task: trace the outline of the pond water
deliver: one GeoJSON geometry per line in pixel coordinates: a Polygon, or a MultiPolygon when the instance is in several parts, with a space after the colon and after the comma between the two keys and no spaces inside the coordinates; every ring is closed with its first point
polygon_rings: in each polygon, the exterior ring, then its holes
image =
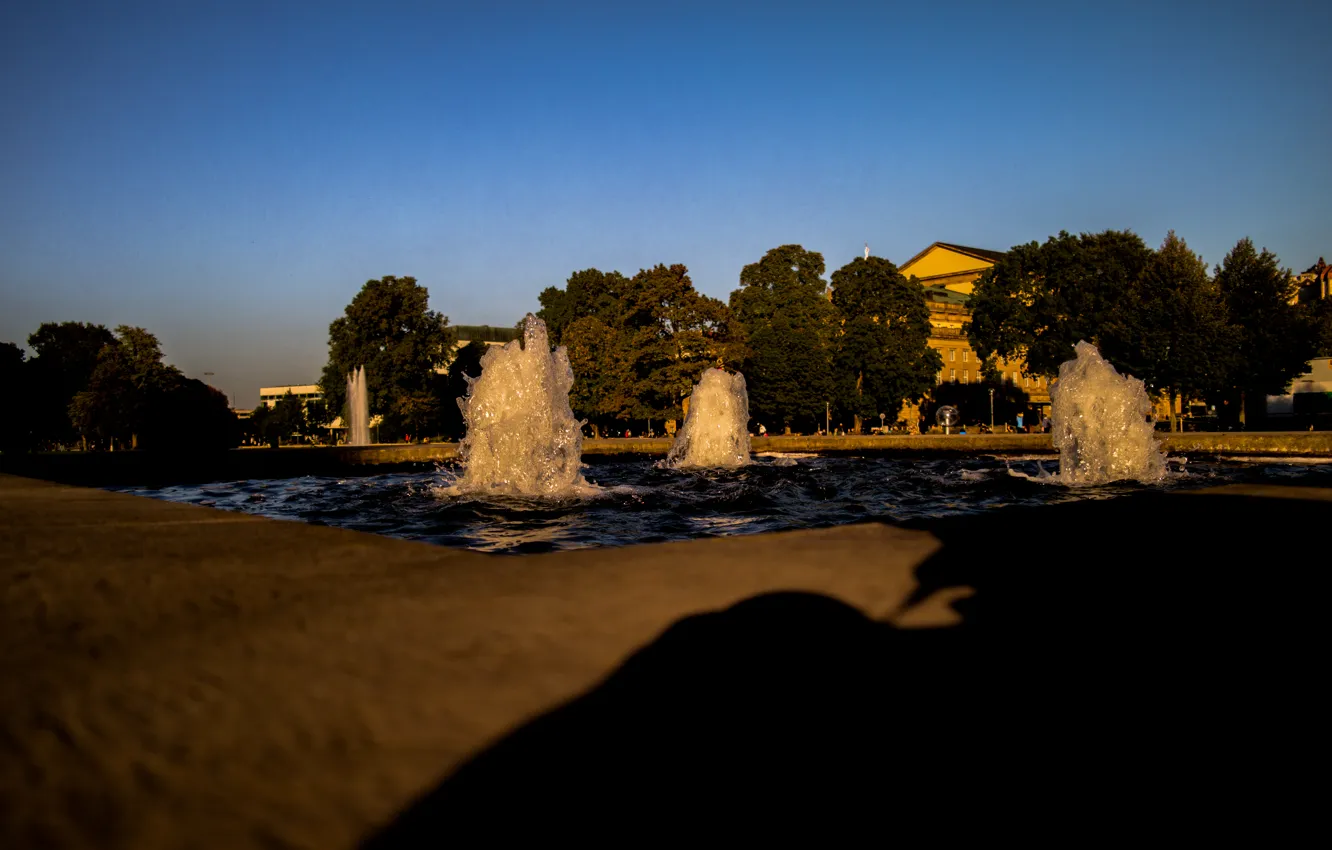
{"type": "Polygon", "coordinates": [[[1058,467],[1052,457],[919,459],[759,455],[750,466],[726,470],[680,470],[659,468],[649,459],[586,464],[583,473],[596,491],[584,497],[554,500],[451,494],[461,469],[451,463],[415,472],[344,478],[306,477],[282,480],[256,480],[159,488],[113,488],[124,492],[283,519],[335,526],[454,547],[513,554],[829,526],[870,520],[897,521],[987,511],[1013,505],[1039,505],[1086,499],[1106,499],[1150,489],[1194,488],[1233,482],[1293,483],[1332,487],[1332,462],[1267,459],[1172,462],[1170,478],[1162,484],[1121,483],[1073,488],[1043,480],[1058,467]]]}

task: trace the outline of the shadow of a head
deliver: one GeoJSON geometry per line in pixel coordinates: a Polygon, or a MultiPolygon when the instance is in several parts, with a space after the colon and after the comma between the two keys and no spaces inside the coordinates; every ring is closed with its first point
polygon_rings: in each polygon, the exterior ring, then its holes
{"type": "Polygon", "coordinates": [[[589,808],[623,817],[704,820],[708,812],[750,800],[763,800],[765,806],[810,805],[812,800],[882,789],[887,781],[905,788],[927,789],[946,772],[957,776],[968,736],[958,717],[970,663],[959,629],[908,633],[871,620],[847,604],[811,593],[781,592],[754,597],[721,612],[696,615],[678,621],[589,692],[525,725],[460,767],[364,846],[407,846],[484,828],[493,834],[534,818],[563,823],[588,816],[589,808]]]}

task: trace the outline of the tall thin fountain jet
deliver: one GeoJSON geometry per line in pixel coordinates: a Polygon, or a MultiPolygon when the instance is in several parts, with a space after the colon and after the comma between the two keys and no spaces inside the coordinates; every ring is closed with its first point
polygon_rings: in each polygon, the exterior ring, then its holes
{"type": "Polygon", "coordinates": [[[370,444],[369,428],[368,395],[365,371],[363,364],[347,377],[348,434],[347,441],[349,445],[362,446],[370,444]]]}

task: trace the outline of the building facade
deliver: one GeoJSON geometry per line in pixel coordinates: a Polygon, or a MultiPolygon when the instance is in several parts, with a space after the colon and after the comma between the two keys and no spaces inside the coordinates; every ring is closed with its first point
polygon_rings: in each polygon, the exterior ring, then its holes
{"type": "Polygon", "coordinates": [[[289,391],[304,403],[308,404],[313,401],[323,401],[322,391],[318,385],[285,385],[270,387],[260,387],[260,404],[270,408],[274,407],[277,403],[289,391]]]}
{"type": "MultiPolygon", "coordinates": [[[[930,347],[939,351],[944,363],[937,382],[956,381],[963,383],[981,383],[983,364],[970,344],[963,329],[971,317],[967,305],[976,281],[1005,254],[998,252],[936,241],[898,268],[906,277],[915,276],[925,290],[931,325],[930,347]]],[[[1046,378],[1023,375],[1024,363],[997,359],[995,366],[1002,380],[1020,388],[1029,395],[1031,405],[1043,416],[1048,414],[1050,405],[1049,384],[1046,378]]]]}

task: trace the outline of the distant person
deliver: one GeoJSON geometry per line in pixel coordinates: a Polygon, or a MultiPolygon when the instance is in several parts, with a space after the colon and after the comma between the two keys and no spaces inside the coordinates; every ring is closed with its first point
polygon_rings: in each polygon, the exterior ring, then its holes
{"type": "Polygon", "coordinates": [[[1051,420],[1049,416],[1044,416],[1041,423],[1042,431],[1045,432],[1049,432],[1051,425],[1051,420]]]}
{"type": "Polygon", "coordinates": [[[966,435],[967,433],[965,425],[964,425],[960,427],[959,431],[959,435],[966,435]]]}
{"type": "Polygon", "coordinates": [[[1016,415],[1016,429],[1018,433],[1023,433],[1024,421],[1024,416],[1021,412],[1016,415]]]}
{"type": "Polygon", "coordinates": [[[759,436],[762,437],[767,437],[767,429],[761,422],[758,426],[759,436]]]}

